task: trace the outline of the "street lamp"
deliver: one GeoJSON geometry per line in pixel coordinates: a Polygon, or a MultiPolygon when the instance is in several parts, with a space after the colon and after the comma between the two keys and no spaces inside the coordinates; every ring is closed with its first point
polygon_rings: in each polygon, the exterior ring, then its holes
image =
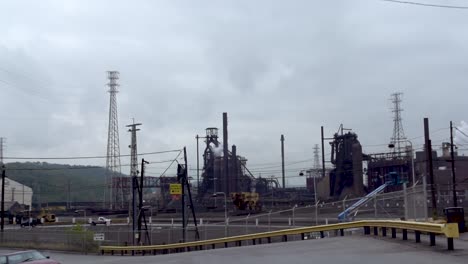
{"type": "Polygon", "coordinates": [[[225,237],[227,237],[227,218],[228,220],[227,215],[227,198],[226,193],[222,192],[217,192],[215,193],[211,196],[216,198],[219,195],[223,195],[224,197],[224,210],[225,226],[225,237]]]}

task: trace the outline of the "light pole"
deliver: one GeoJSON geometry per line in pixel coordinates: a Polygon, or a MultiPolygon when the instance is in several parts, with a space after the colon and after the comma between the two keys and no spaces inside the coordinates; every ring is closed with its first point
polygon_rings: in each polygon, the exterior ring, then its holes
{"type": "Polygon", "coordinates": [[[224,197],[224,216],[225,222],[224,220],[225,224],[225,237],[227,237],[227,198],[226,193],[222,192],[217,192],[212,195],[212,196],[216,198],[219,195],[223,195],[224,197]]]}

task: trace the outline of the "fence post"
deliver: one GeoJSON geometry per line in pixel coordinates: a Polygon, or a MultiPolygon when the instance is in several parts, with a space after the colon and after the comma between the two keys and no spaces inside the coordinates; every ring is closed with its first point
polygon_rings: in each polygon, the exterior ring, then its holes
{"type": "Polygon", "coordinates": [[[271,214],[272,210],[270,210],[268,214],[268,231],[271,231],[271,214]]]}
{"type": "MultiPolygon", "coordinates": [[[[317,227],[318,223],[318,207],[319,201],[316,201],[315,206],[315,224],[317,227]]],[[[314,187],[315,189],[315,186],[314,187]]]]}
{"type": "Polygon", "coordinates": [[[408,220],[408,200],[407,191],[407,187],[406,183],[403,183],[403,187],[404,203],[404,214],[405,220],[408,220]]]}
{"type": "Polygon", "coordinates": [[[378,197],[377,193],[374,197],[374,218],[377,218],[377,195],[378,197]]]}
{"type": "Polygon", "coordinates": [[[424,218],[426,222],[428,221],[427,198],[427,185],[426,176],[423,176],[423,193],[424,199],[423,206],[424,214],[424,218]]]}
{"type": "Polygon", "coordinates": [[[229,235],[229,217],[225,219],[225,237],[228,237],[229,235]]]}
{"type": "Polygon", "coordinates": [[[297,204],[293,206],[292,211],[292,225],[294,228],[295,224],[295,209],[297,206],[297,204]]]}
{"type": "Polygon", "coordinates": [[[248,220],[250,215],[249,213],[246,217],[245,226],[245,234],[248,234],[248,220]]]}

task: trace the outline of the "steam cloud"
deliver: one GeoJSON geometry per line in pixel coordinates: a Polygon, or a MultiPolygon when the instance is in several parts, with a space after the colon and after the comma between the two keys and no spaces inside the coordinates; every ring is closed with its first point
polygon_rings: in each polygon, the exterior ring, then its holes
{"type": "Polygon", "coordinates": [[[222,155],[223,151],[223,147],[221,143],[217,148],[215,145],[211,145],[210,143],[210,147],[216,158],[217,157],[223,156],[222,155]]]}

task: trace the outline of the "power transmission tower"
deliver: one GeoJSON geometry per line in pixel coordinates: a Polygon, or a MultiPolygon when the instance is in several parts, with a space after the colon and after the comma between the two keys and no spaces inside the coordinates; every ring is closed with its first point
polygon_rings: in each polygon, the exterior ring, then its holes
{"type": "Polygon", "coordinates": [[[116,95],[118,91],[117,89],[118,85],[117,81],[119,78],[119,71],[107,71],[108,75],[109,83],[108,82],[110,96],[109,111],[108,136],[107,148],[106,171],[106,183],[107,189],[104,194],[104,205],[106,205],[106,199],[111,210],[115,205],[118,195],[117,191],[121,192],[122,186],[115,188],[114,179],[121,176],[120,150],[119,139],[119,132],[118,123],[117,104],[116,95]]]}
{"type": "Polygon", "coordinates": [[[401,108],[402,96],[403,94],[400,92],[396,93],[391,94],[391,100],[393,104],[392,111],[394,114],[393,120],[394,122],[393,135],[391,139],[391,143],[394,147],[394,151],[396,152],[398,156],[401,156],[401,153],[403,153],[402,148],[402,143],[404,143],[406,147],[406,145],[407,139],[404,133],[402,122],[401,112],[404,110],[401,108]]]}
{"type": "Polygon", "coordinates": [[[315,175],[313,176],[315,177],[319,177],[320,175],[321,165],[319,159],[319,145],[317,144],[315,144],[313,150],[314,148],[314,161],[313,170],[315,175]]]}

